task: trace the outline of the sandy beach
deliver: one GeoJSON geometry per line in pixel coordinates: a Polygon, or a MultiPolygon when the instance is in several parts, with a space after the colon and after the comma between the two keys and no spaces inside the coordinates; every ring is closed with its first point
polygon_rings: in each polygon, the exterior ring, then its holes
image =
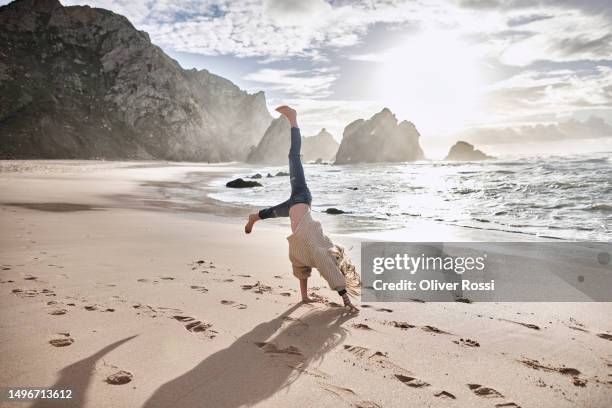
{"type": "MultiPolygon", "coordinates": [[[[5,161],[0,176],[0,387],[73,389],[73,399],[43,403],[0,401],[0,406],[152,407],[525,407],[609,407],[612,399],[612,303],[362,303],[359,315],[350,315],[335,303],[341,301],[315,272],[311,285],[316,304],[299,304],[298,284],[287,258],[287,221],[258,223],[252,235],[243,234],[243,221],[248,209],[203,202],[200,208],[188,207],[158,194],[157,183],[180,183],[186,173],[196,171],[219,177],[237,171],[230,165],[98,162],[5,161]]],[[[352,258],[359,259],[360,237],[334,234],[334,239],[349,248],[352,258]]]]}

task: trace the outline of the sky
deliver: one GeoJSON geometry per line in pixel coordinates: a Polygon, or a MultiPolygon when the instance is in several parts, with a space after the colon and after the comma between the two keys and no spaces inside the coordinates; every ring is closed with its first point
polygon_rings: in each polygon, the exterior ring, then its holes
{"type": "Polygon", "coordinates": [[[324,126],[339,140],[346,125],[359,118],[367,118],[387,106],[402,120],[412,121],[421,134],[424,148],[439,155],[458,139],[471,141],[493,153],[539,151],[557,153],[580,151],[612,151],[612,3],[608,0],[350,0],[222,0],[62,0],[63,5],[85,4],[108,9],[126,16],[136,28],[149,32],[152,41],[186,68],[206,69],[229,79],[249,92],[265,91],[270,111],[279,104],[290,104],[298,109],[300,125],[305,135],[315,134],[324,126]]]}

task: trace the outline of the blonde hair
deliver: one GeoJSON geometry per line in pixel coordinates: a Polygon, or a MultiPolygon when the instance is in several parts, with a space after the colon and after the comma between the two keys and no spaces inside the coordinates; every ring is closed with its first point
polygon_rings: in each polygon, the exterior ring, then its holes
{"type": "Polygon", "coordinates": [[[339,245],[334,245],[334,247],[331,251],[335,258],[338,267],[345,278],[347,293],[353,297],[359,296],[361,292],[361,280],[359,275],[356,270],[356,267],[346,253],[345,249],[339,245]]]}

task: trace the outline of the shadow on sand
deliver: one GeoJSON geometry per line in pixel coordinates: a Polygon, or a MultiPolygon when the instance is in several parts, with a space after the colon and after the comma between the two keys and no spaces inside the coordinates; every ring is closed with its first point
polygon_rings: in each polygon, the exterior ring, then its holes
{"type": "Polygon", "coordinates": [[[204,407],[227,408],[253,405],[266,399],[293,383],[311,363],[322,360],[326,353],[343,342],[347,332],[341,325],[355,316],[340,308],[315,309],[298,318],[288,316],[300,306],[296,305],[273,320],[260,324],[239,338],[228,347],[209,356],[188,372],[164,384],[156,390],[143,406],[147,408],[173,407],[204,407]]]}
{"type": "Polygon", "coordinates": [[[60,377],[50,388],[54,390],[72,390],[72,398],[60,401],[46,400],[39,399],[31,408],[54,407],[81,407],[85,406],[86,398],[86,392],[91,382],[93,372],[97,361],[110,352],[124,343],[136,337],[137,336],[131,336],[115,342],[107,346],[90,356],[77,362],[63,368],[60,372],[60,377]]]}

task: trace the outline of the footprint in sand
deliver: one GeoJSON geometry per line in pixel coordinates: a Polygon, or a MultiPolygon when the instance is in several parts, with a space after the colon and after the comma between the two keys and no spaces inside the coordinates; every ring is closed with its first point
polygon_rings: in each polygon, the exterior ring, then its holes
{"type": "Polygon", "coordinates": [[[228,300],[221,300],[220,303],[224,305],[231,306],[235,307],[239,309],[246,309],[247,307],[247,305],[243,304],[236,304],[236,302],[228,300]]]}
{"type": "Polygon", "coordinates": [[[133,376],[130,372],[123,370],[122,370],[110,375],[106,378],[106,382],[109,384],[116,385],[121,385],[126,384],[132,381],[133,377],[133,376]]]}
{"type": "Polygon", "coordinates": [[[280,347],[273,343],[269,342],[256,342],[255,344],[266,353],[277,354],[284,354],[297,355],[302,356],[302,352],[296,347],[291,345],[284,348],[280,347]]]}
{"type": "Polygon", "coordinates": [[[48,313],[51,315],[63,315],[67,313],[67,310],[65,309],[56,309],[48,313]]]}
{"type": "Polygon", "coordinates": [[[158,314],[158,311],[154,308],[148,305],[143,305],[139,303],[131,306],[138,311],[136,314],[139,315],[143,314],[153,318],[156,318],[158,314]]]}
{"type": "Polygon", "coordinates": [[[262,294],[265,292],[271,292],[272,288],[269,286],[263,284],[259,281],[252,285],[244,284],[246,285],[241,285],[242,290],[251,290],[255,293],[262,294]]]}
{"type": "Polygon", "coordinates": [[[603,339],[609,340],[612,341],[612,336],[611,334],[603,333],[598,333],[597,336],[603,339]]]}
{"type": "Polygon", "coordinates": [[[343,307],[343,306],[335,302],[331,301],[326,297],[318,294],[316,292],[312,292],[308,295],[309,297],[313,303],[320,303],[325,305],[329,307],[343,307]]]}
{"type": "Polygon", "coordinates": [[[452,334],[450,333],[440,329],[433,326],[426,325],[421,327],[421,329],[424,331],[433,333],[438,334],[452,334]]]}
{"type": "Polygon", "coordinates": [[[355,408],[382,408],[382,406],[374,402],[370,401],[359,401],[354,403],[355,408]]]}
{"type": "Polygon", "coordinates": [[[580,327],[574,326],[568,326],[568,328],[574,330],[586,333],[588,333],[590,332],[586,329],[580,327]]]}
{"type": "Polygon", "coordinates": [[[352,390],[348,388],[336,386],[331,384],[324,383],[320,383],[321,387],[321,388],[334,394],[338,396],[349,395],[356,395],[356,393],[352,390]]]}
{"type": "Polygon", "coordinates": [[[352,345],[344,345],[344,349],[355,355],[359,357],[364,357],[369,351],[370,350],[364,347],[352,345]]]}
{"type": "Polygon", "coordinates": [[[49,341],[50,344],[55,347],[65,347],[70,345],[74,342],[74,338],[70,337],[70,333],[57,333],[64,336],[60,338],[56,338],[49,341]]]}
{"type": "Polygon", "coordinates": [[[361,323],[356,323],[352,325],[353,328],[363,330],[372,330],[367,324],[361,323]]]}
{"type": "Polygon", "coordinates": [[[211,272],[205,268],[211,269],[215,269],[216,267],[214,266],[212,261],[207,263],[207,261],[203,260],[199,260],[194,262],[191,264],[191,270],[196,270],[202,273],[209,273],[211,272]]]}
{"type": "Polygon", "coordinates": [[[36,289],[21,289],[17,288],[19,289],[14,289],[13,288],[12,293],[18,296],[23,298],[28,297],[35,297],[39,295],[52,296],[56,296],[56,295],[52,290],[48,289],[41,289],[43,290],[39,291],[36,289]]]}
{"type": "Polygon", "coordinates": [[[394,327],[402,329],[408,329],[416,327],[415,325],[412,325],[406,322],[398,321],[390,321],[386,323],[394,327]]]}
{"type": "Polygon", "coordinates": [[[452,394],[449,392],[443,390],[441,392],[434,394],[435,397],[444,398],[456,399],[456,397],[452,394]]]}
{"type": "Polygon", "coordinates": [[[467,338],[465,339],[461,338],[461,339],[457,341],[458,340],[453,341],[453,343],[466,346],[469,347],[480,347],[479,341],[478,343],[477,341],[467,338]]]}
{"type": "Polygon", "coordinates": [[[541,330],[540,327],[534,324],[519,322],[511,320],[499,318],[498,320],[503,321],[504,321],[520,325],[534,330],[541,330]]]}
{"type": "Polygon", "coordinates": [[[392,309],[384,308],[378,308],[374,310],[381,312],[392,313],[393,311],[392,309]]]}
{"type": "Polygon", "coordinates": [[[363,400],[354,402],[351,401],[357,397],[358,397],[358,394],[350,388],[342,387],[327,383],[320,382],[319,384],[322,389],[341,398],[352,406],[356,408],[381,408],[380,405],[372,401],[363,400]]]}
{"type": "Polygon", "coordinates": [[[161,280],[175,280],[175,278],[174,277],[166,276],[164,277],[160,277],[161,280]]]}
{"type": "Polygon", "coordinates": [[[39,278],[35,276],[27,276],[29,277],[24,277],[24,280],[35,280],[39,278]]]}
{"type": "Polygon", "coordinates": [[[484,387],[479,384],[467,384],[470,390],[471,390],[477,395],[481,397],[488,398],[503,398],[504,396],[500,393],[494,389],[488,387],[484,387]]]}
{"type": "Polygon", "coordinates": [[[194,290],[198,291],[202,293],[204,293],[208,292],[208,289],[203,286],[191,285],[190,288],[194,290]]]}
{"type": "Polygon", "coordinates": [[[536,370],[540,370],[550,372],[557,372],[563,375],[572,377],[572,383],[576,386],[583,387],[587,385],[587,380],[578,377],[582,373],[577,369],[563,366],[559,367],[555,367],[547,365],[541,363],[537,360],[533,359],[523,359],[517,361],[527,366],[536,370]]]}
{"type": "Polygon", "coordinates": [[[217,332],[211,329],[212,324],[203,322],[189,316],[175,315],[173,318],[185,324],[185,329],[190,332],[197,333],[204,333],[210,340],[216,336],[217,332]]]}
{"type": "Polygon", "coordinates": [[[416,378],[399,374],[395,374],[395,377],[400,381],[406,385],[410,387],[416,388],[420,388],[430,386],[430,384],[416,378]]]}

